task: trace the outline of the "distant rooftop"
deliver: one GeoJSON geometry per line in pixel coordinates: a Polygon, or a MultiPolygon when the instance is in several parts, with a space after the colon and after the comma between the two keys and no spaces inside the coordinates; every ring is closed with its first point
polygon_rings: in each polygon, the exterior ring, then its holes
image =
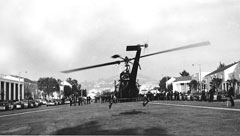
{"type": "Polygon", "coordinates": [[[227,69],[236,64],[237,63],[239,62],[235,62],[233,63],[228,65],[215,70],[215,71],[212,72],[205,76],[209,76],[217,73],[222,72],[227,69]]]}
{"type": "Polygon", "coordinates": [[[23,78],[20,77],[20,78],[16,76],[10,75],[0,74],[0,78],[10,80],[19,82],[23,82],[23,78]]]}
{"type": "Polygon", "coordinates": [[[187,81],[192,80],[192,77],[190,76],[184,76],[182,77],[177,77],[175,81],[173,82],[183,81],[187,81]]]}

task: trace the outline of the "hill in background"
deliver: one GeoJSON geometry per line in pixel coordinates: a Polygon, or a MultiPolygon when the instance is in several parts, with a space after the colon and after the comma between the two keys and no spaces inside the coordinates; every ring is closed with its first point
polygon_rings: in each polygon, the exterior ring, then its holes
{"type": "MultiPolygon", "coordinates": [[[[106,78],[101,78],[97,80],[93,81],[86,81],[79,83],[81,84],[83,89],[91,90],[92,89],[99,89],[110,88],[114,88],[114,81],[118,81],[119,80],[119,76],[117,75],[115,76],[114,76],[106,78]]],[[[151,78],[147,76],[141,75],[139,74],[137,78],[138,81],[140,85],[148,84],[151,83],[151,84],[153,83],[158,84],[159,81],[151,78]]]]}

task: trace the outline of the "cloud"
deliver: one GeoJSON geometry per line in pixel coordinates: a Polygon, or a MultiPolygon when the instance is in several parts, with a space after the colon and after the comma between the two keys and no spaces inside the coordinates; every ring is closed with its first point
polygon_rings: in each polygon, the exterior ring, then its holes
{"type": "MultiPolygon", "coordinates": [[[[0,70],[5,73],[16,73],[16,71],[24,71],[29,68],[28,74],[35,78],[44,75],[50,75],[65,78],[59,71],[72,68],[113,61],[115,61],[109,57],[115,54],[119,54],[123,56],[134,56],[134,52],[128,53],[125,51],[126,45],[140,44],[149,43],[149,47],[144,53],[150,53],[175,47],[187,44],[209,40],[213,44],[207,49],[201,49],[204,53],[205,57],[197,56],[195,50],[181,52],[177,52],[158,57],[154,57],[141,61],[146,67],[143,66],[146,73],[158,72],[158,67],[164,73],[177,73],[174,65],[177,65],[182,70],[182,63],[189,64],[194,63],[193,57],[202,63],[214,63],[217,59],[230,61],[239,57],[236,52],[239,48],[239,38],[237,37],[240,33],[239,26],[240,15],[239,14],[239,2],[235,1],[196,1],[186,0],[182,1],[136,0],[126,1],[128,0],[93,0],[89,1],[77,0],[68,1],[62,0],[41,1],[33,0],[16,1],[12,0],[10,1],[0,1],[0,64],[6,66],[0,70]],[[227,51],[235,54],[229,55],[228,59],[222,55],[225,50],[227,44],[230,48],[227,51]],[[170,58],[174,60],[170,63],[163,58],[170,58]],[[209,58],[212,56],[217,56],[211,60],[205,58],[209,58]],[[167,64],[162,68],[161,63],[167,64]],[[188,56],[193,56],[190,60],[188,56]],[[152,65],[156,66],[153,69],[152,65]]],[[[115,69],[119,72],[118,68],[102,68],[100,72],[97,69],[90,72],[73,73],[71,76],[79,77],[88,79],[113,74],[115,69]]]]}

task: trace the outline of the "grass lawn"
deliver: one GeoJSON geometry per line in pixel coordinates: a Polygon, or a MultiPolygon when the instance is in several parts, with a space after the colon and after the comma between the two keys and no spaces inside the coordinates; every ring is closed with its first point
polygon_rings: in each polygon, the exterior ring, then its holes
{"type": "Polygon", "coordinates": [[[220,136],[224,136],[228,135],[232,136],[240,134],[240,102],[236,102],[236,106],[233,108],[226,108],[226,102],[215,102],[211,103],[207,102],[183,101],[156,101],[148,104],[147,106],[143,107],[141,102],[134,102],[113,104],[112,109],[108,109],[108,103],[103,104],[97,103],[81,106],[72,106],[66,105],[51,107],[42,107],[39,109],[19,110],[2,112],[0,116],[4,114],[11,114],[16,113],[16,115],[0,118],[0,135],[11,135],[15,134],[20,135],[78,135],[161,135],[172,136],[187,135],[214,136],[212,135],[220,136]],[[225,110],[227,109],[232,109],[236,111],[225,110]],[[27,112],[23,114],[17,114],[17,113],[27,112]],[[36,110],[40,112],[31,112],[36,110]]]}
{"type": "MultiPolygon", "coordinates": [[[[154,104],[149,103],[146,107],[143,107],[141,102],[130,102],[128,103],[119,103],[113,105],[112,109],[108,109],[108,104],[93,104],[80,107],[67,107],[71,112],[65,115],[65,118],[60,119],[58,124],[62,126],[50,133],[53,134],[67,134],[65,135],[73,134],[96,135],[100,134],[105,135],[107,134],[112,135],[164,135],[204,135],[202,136],[211,135],[223,136],[230,135],[240,135],[240,111],[233,111],[210,109],[168,105],[154,104]],[[64,125],[64,122],[69,125],[64,125]]],[[[226,107],[226,103],[220,102],[209,103],[207,102],[181,101],[158,101],[156,102],[165,103],[187,105],[197,105],[215,107],[226,107]]],[[[236,108],[240,108],[239,103],[236,103],[236,108]]]]}

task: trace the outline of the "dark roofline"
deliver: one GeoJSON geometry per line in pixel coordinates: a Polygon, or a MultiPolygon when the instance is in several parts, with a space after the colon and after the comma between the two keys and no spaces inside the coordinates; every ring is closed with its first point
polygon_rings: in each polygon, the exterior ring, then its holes
{"type": "Polygon", "coordinates": [[[184,81],[192,80],[192,77],[190,76],[185,76],[183,77],[177,77],[175,81],[173,82],[184,81]]]}
{"type": "Polygon", "coordinates": [[[221,68],[217,69],[205,76],[205,77],[218,73],[223,71],[238,63],[239,62],[235,62],[233,63],[228,65],[221,68]]]}

